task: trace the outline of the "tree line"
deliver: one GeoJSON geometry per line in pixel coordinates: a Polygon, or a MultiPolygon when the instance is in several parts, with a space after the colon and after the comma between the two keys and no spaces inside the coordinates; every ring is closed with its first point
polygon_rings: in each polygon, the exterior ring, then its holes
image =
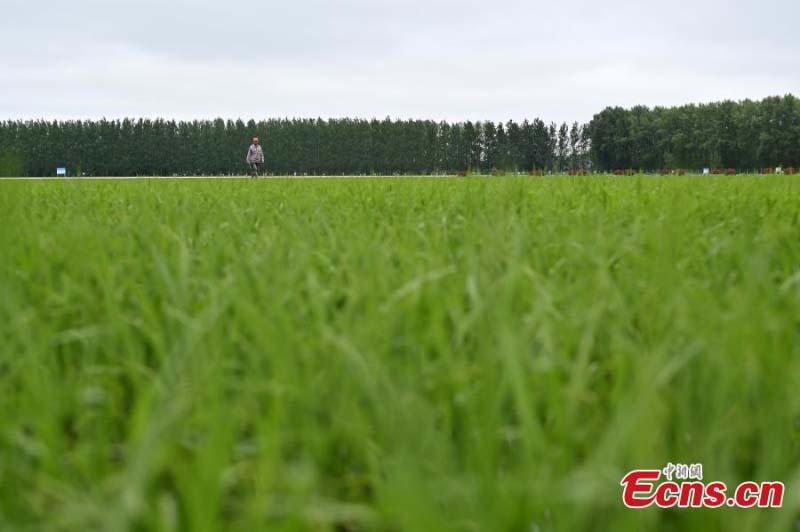
{"type": "Polygon", "coordinates": [[[403,174],[423,175],[466,171],[487,172],[496,169],[526,171],[534,168],[558,172],[588,166],[589,146],[586,127],[579,124],[546,124],[541,120],[500,123],[466,121],[452,124],[427,120],[387,120],[339,119],[275,119],[245,122],[241,120],[176,121],[159,119],[78,121],[0,121],[0,173],[7,175],[32,176],[53,175],[56,167],[66,166],[71,175],[123,176],[128,175],[235,175],[244,173],[246,149],[252,136],[260,136],[265,150],[267,172],[280,175],[403,174]]]}
{"type": "Polygon", "coordinates": [[[668,108],[657,107],[653,109],[641,106],[626,110],[619,107],[607,108],[595,116],[588,126],[592,150],[591,156],[596,168],[603,170],[624,169],[628,168],[654,170],[664,168],[698,169],[703,167],[736,169],[744,171],[777,166],[800,167],[800,100],[792,95],[781,97],[770,97],[760,101],[724,102],[668,108]]]}
{"type": "Polygon", "coordinates": [[[245,154],[251,136],[260,136],[265,148],[267,172],[279,175],[404,174],[422,175],[463,172],[524,171],[537,170],[559,172],[583,170],[610,171],[619,169],[656,170],[667,168],[699,169],[710,166],[746,170],[784,165],[800,167],[800,100],[790,95],[757,101],[725,102],[668,108],[639,106],[628,109],[610,107],[597,114],[588,124],[546,123],[539,119],[498,123],[487,121],[447,123],[427,120],[301,119],[177,121],[160,119],[73,121],[0,121],[0,176],[53,176],[56,167],[66,166],[71,175],[121,176],[126,175],[235,175],[245,173],[245,154]]]}

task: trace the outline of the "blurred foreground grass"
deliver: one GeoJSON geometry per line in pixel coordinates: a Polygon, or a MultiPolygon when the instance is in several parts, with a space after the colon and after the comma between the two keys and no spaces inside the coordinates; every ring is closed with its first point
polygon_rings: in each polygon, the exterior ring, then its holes
{"type": "Polygon", "coordinates": [[[794,530],[800,503],[800,186],[791,178],[637,178],[115,181],[0,182],[0,530],[203,531],[328,531],[765,530],[794,530]],[[708,481],[783,480],[788,490],[781,510],[625,510],[619,480],[632,468],[662,468],[667,462],[702,463],[708,481]]]}

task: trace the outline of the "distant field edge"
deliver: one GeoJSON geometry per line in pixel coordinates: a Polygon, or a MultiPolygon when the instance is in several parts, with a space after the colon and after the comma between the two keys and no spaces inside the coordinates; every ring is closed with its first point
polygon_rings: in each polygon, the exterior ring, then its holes
{"type": "MultiPolygon", "coordinates": [[[[512,174],[504,176],[495,176],[483,174],[474,174],[466,177],[452,174],[441,175],[312,175],[294,176],[290,175],[260,176],[257,180],[316,179],[449,179],[488,178],[494,179],[513,178],[528,178],[532,180],[540,180],[550,178],[572,177],[583,179],[610,177],[625,179],[633,177],[646,177],[667,179],[685,177],[710,178],[751,177],[772,177],[783,176],[783,174],[738,174],[729,176],[721,175],[686,174],[682,176],[650,174],[644,173],[625,176],[620,176],[607,173],[584,176],[571,176],[567,174],[554,174],[542,176],[531,176],[524,174],[512,174]]],[[[105,180],[205,180],[223,179],[232,180],[251,180],[250,176],[111,176],[57,177],[47,176],[49,177],[0,177],[0,181],[82,181],[105,180]]]]}

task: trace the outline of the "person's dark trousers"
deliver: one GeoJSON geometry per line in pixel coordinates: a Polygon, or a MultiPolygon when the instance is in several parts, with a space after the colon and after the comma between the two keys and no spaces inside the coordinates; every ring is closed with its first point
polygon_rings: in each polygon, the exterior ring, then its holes
{"type": "Polygon", "coordinates": [[[250,163],[250,167],[251,171],[250,174],[251,178],[256,178],[258,177],[261,163],[253,162],[250,163]]]}

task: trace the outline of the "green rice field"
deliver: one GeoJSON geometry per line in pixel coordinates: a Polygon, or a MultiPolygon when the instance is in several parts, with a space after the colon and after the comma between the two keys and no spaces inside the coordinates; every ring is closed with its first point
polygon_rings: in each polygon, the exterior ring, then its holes
{"type": "Polygon", "coordinates": [[[793,531],[800,525],[800,180],[790,177],[566,177],[450,178],[0,181],[0,531],[158,531],[382,531],[793,531]],[[620,480],[632,469],[661,469],[669,463],[702,464],[705,481],[783,481],[787,487],[782,509],[626,509],[620,480]]]}

